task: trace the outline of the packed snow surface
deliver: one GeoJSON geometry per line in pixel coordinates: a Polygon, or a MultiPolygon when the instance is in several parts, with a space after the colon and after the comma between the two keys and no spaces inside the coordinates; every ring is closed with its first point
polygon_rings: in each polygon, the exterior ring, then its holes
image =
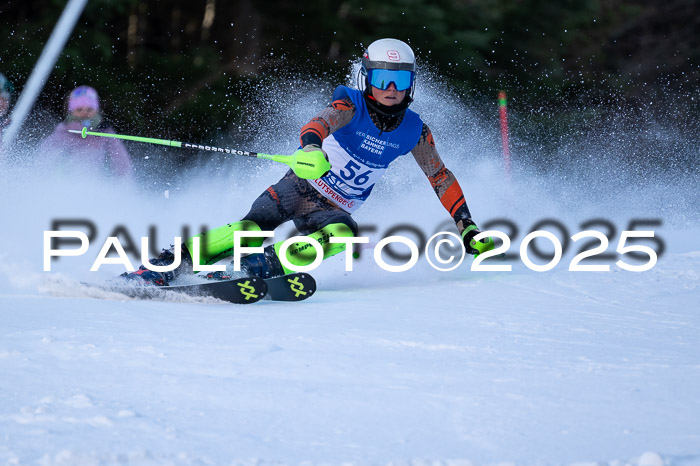
{"type": "MultiPolygon", "coordinates": [[[[154,225],[158,247],[166,246],[187,226],[192,232],[204,225],[213,227],[242,218],[254,198],[284,173],[284,167],[245,160],[201,165],[159,184],[170,172],[140,177],[136,185],[68,176],[48,177],[22,163],[9,164],[2,174],[0,300],[0,464],[392,464],[396,465],[549,464],[662,466],[700,464],[700,252],[696,177],[632,181],[619,171],[607,178],[597,172],[590,183],[520,167],[508,180],[495,153],[467,130],[463,142],[438,122],[433,107],[416,107],[433,120],[438,148],[462,185],[477,224],[505,218],[519,227],[493,225],[511,236],[512,271],[471,272],[471,257],[453,272],[438,272],[422,257],[409,272],[384,272],[373,260],[372,247],[389,229],[420,242],[407,223],[429,235],[450,225],[449,218],[410,156],[399,161],[356,217],[371,240],[348,273],[344,256],[330,259],[314,272],[320,290],[305,303],[260,302],[249,307],[180,296],[168,301],[141,301],[85,289],[79,282],[109,279],[125,270],[121,265],[103,265],[97,273],[88,271],[108,236],[120,227],[136,244],[154,225]],[[564,239],[586,229],[598,229],[609,237],[607,272],[572,272],[567,268],[583,243],[569,243],[559,264],[547,272],[531,271],[517,255],[524,235],[542,219],[557,219],[541,227],[564,239]],[[665,247],[655,266],[644,272],[624,271],[614,262],[645,263],[615,252],[621,234],[635,218],[655,222],[635,229],[652,230],[665,247]],[[74,221],[63,230],[96,227],[86,255],[53,259],[50,273],[43,270],[43,234],[57,220],[74,221]]],[[[251,150],[292,152],[302,113],[289,122],[287,140],[277,139],[266,148],[260,140],[251,150]]],[[[552,250],[546,239],[537,239],[540,251],[552,250]]],[[[658,249],[661,243],[643,239],[640,243],[658,249]]],[[[530,256],[538,265],[550,261],[530,256]]]]}

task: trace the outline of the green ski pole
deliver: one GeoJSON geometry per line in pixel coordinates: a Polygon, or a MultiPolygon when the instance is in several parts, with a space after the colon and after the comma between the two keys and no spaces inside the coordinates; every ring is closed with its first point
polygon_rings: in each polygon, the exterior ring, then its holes
{"type": "Polygon", "coordinates": [[[167,146],[172,147],[185,148],[203,150],[232,155],[244,156],[268,160],[285,164],[291,168],[298,177],[305,179],[317,179],[329,172],[331,165],[321,150],[305,152],[301,149],[290,155],[278,155],[259,153],[234,149],[169,140],[108,133],[92,132],[83,127],[82,131],[74,130],[67,130],[72,133],[81,134],[83,139],[89,136],[106,137],[167,146]]]}

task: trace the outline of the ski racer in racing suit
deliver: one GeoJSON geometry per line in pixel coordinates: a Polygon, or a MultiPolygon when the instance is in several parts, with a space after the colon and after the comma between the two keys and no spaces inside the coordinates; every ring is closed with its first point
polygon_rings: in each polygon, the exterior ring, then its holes
{"type": "MultiPolygon", "coordinates": [[[[198,235],[200,261],[204,264],[213,264],[233,254],[233,231],[271,231],[291,219],[300,233],[316,240],[323,246],[324,259],[346,250],[346,244],[327,241],[331,237],[350,237],[358,235],[358,226],[350,215],[360,207],[393,160],[410,152],[425,174],[443,206],[454,220],[468,253],[477,255],[494,248],[491,238],[473,241],[479,231],[471,217],[463,192],[453,173],[445,166],[437,151],[431,131],[415,112],[409,109],[415,76],[415,60],[413,52],[407,44],[395,39],[382,39],[371,43],[363,55],[361,73],[365,80],[358,85],[362,90],[339,86],[334,92],[331,103],[302,128],[300,138],[301,152],[323,151],[331,163],[331,170],[319,179],[301,179],[291,170],[278,182],[271,186],[256,199],[247,215],[239,222],[231,223],[198,235]]],[[[264,248],[264,252],[249,255],[241,258],[241,270],[248,274],[268,278],[293,272],[279,261],[281,241],[264,248]]],[[[173,273],[153,272],[142,266],[138,271],[125,275],[129,278],[139,278],[161,285],[166,283],[190,264],[194,245],[193,237],[186,241],[182,249],[183,265],[173,273]]],[[[315,250],[303,242],[286,249],[286,261],[296,266],[310,265],[316,257],[315,250]]],[[[165,249],[154,265],[171,264],[174,258],[172,251],[165,249]]],[[[264,238],[243,238],[242,246],[260,246],[264,238]]]]}

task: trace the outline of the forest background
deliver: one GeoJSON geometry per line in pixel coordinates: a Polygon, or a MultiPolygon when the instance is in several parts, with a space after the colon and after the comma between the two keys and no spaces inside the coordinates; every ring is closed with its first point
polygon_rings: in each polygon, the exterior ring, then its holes
{"type": "MultiPolygon", "coordinates": [[[[497,124],[497,92],[502,89],[508,93],[514,144],[536,147],[538,156],[545,159],[558,151],[563,137],[586,137],[598,127],[623,120],[629,125],[650,121],[681,132],[683,141],[671,138],[650,137],[647,144],[635,137],[636,151],[659,158],[698,146],[700,122],[700,1],[694,0],[397,0],[370,2],[355,0],[329,1],[179,0],[89,0],[37,103],[34,118],[58,121],[65,113],[65,95],[77,85],[89,84],[99,90],[107,116],[119,132],[195,142],[245,142],[245,109],[256,102],[250,87],[274,75],[279,85],[304,86],[305,79],[324,81],[333,85],[348,82],[351,62],[356,61],[363,48],[379,37],[395,37],[411,43],[421,67],[438,75],[469,108],[497,124]]],[[[7,0],[0,4],[0,68],[20,92],[67,2],[58,0],[7,0]]],[[[684,159],[697,165],[697,149],[684,159]]],[[[192,154],[181,152],[183,164],[192,154]]]]}

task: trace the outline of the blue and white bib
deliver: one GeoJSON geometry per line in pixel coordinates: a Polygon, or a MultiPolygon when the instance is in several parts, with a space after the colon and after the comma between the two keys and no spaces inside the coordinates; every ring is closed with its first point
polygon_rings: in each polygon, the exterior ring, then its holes
{"type": "Polygon", "coordinates": [[[333,101],[350,97],[356,109],[355,114],[350,122],[325,139],[322,146],[329,158],[332,167],[330,172],[322,178],[307,181],[325,197],[331,200],[350,214],[358,209],[370,194],[376,182],[382,177],[390,163],[398,157],[408,153],[418,144],[424,124],[417,113],[407,109],[400,126],[391,132],[381,132],[371,121],[362,92],[340,85],[333,94],[333,101]]]}

